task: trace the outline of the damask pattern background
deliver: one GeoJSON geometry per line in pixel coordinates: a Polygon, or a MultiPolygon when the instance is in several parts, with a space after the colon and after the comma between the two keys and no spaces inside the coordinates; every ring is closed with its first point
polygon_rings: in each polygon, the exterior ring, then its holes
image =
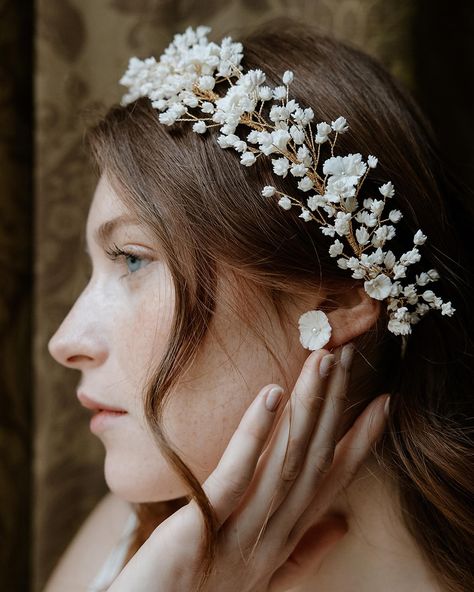
{"type": "Polygon", "coordinates": [[[474,169],[472,142],[465,123],[472,115],[473,98],[464,82],[473,72],[472,12],[467,3],[458,2],[454,16],[443,2],[423,0],[38,0],[35,4],[0,0],[0,188],[0,260],[4,277],[0,291],[0,536],[0,578],[2,589],[40,592],[51,570],[88,513],[107,490],[103,475],[103,446],[88,430],[89,413],[79,405],[74,393],[80,374],[59,366],[48,354],[47,342],[84,286],[87,268],[83,239],[86,216],[96,181],[82,147],[82,132],[96,110],[118,101],[124,89],[117,83],[131,56],[159,55],[176,33],[189,25],[210,24],[215,40],[229,33],[237,38],[239,29],[283,13],[317,23],[322,29],[375,55],[415,94],[432,121],[461,176],[471,183],[474,169]],[[446,41],[448,27],[456,28],[456,36],[446,41]]]}

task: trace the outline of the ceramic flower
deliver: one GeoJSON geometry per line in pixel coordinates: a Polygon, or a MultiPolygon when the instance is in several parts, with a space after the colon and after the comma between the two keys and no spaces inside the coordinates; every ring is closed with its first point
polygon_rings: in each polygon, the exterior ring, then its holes
{"type": "Polygon", "coordinates": [[[299,320],[300,342],[304,347],[310,350],[320,349],[329,342],[331,335],[332,329],[327,316],[325,313],[319,310],[314,310],[303,313],[300,317],[299,320]]]}

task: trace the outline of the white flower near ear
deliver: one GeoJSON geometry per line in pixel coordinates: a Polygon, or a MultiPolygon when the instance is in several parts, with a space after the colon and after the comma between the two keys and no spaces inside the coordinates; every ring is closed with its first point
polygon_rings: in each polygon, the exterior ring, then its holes
{"type": "Polygon", "coordinates": [[[373,298],[379,300],[383,300],[389,296],[392,288],[392,283],[390,279],[387,275],[383,274],[379,274],[374,278],[368,281],[364,281],[364,287],[367,293],[373,298]]]}
{"type": "Polygon", "coordinates": [[[299,319],[300,343],[306,348],[312,350],[320,349],[329,342],[331,335],[332,329],[327,316],[325,313],[319,310],[311,310],[301,315],[299,319]]]}

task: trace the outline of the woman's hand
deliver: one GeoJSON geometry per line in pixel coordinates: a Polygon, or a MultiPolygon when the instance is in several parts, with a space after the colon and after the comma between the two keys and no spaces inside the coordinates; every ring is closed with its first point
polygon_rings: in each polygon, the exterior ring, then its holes
{"type": "MultiPolygon", "coordinates": [[[[217,466],[202,486],[216,512],[219,526],[217,555],[213,572],[205,587],[204,592],[263,592],[269,590],[279,577],[278,570],[288,559],[309,526],[327,517],[327,511],[336,497],[350,482],[384,428],[386,395],[378,397],[361,414],[349,430],[341,436],[341,417],[347,402],[346,393],[353,348],[351,343],[331,354],[328,350],[317,350],[308,356],[292,392],[280,414],[266,407],[267,395],[274,385],[264,387],[246,411],[217,466]],[[324,374],[331,364],[329,375],[324,374]]],[[[110,587],[108,592],[196,592],[200,578],[203,555],[203,520],[198,505],[192,500],[160,524],[124,568],[110,587]]]]}

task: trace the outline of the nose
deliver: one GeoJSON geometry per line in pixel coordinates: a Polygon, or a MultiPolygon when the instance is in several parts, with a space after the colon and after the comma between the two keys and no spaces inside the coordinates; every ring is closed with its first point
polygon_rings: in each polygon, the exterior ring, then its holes
{"type": "Polygon", "coordinates": [[[50,354],[57,362],[66,367],[81,370],[98,366],[104,363],[108,356],[108,349],[103,326],[99,325],[97,320],[91,316],[87,312],[87,308],[81,306],[79,298],[48,342],[48,350],[50,354]]]}

